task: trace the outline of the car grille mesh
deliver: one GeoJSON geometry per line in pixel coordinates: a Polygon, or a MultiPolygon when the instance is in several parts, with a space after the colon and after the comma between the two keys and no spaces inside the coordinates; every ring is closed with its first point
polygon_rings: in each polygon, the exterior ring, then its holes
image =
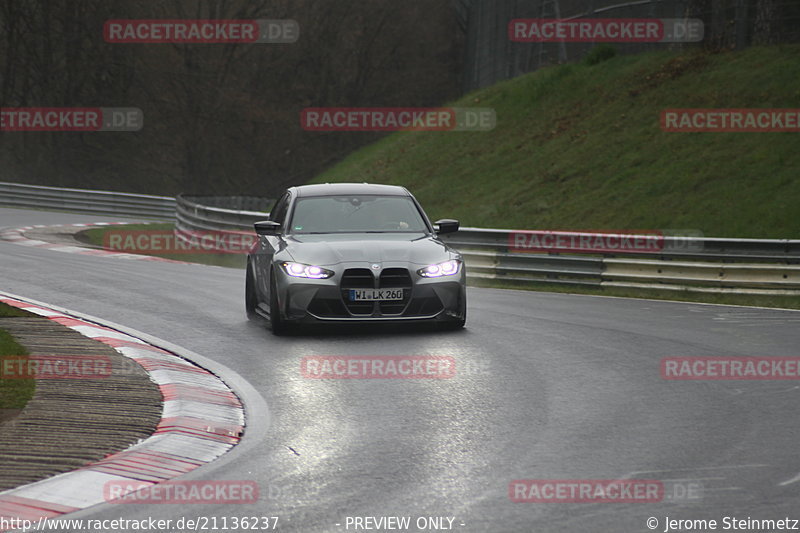
{"type": "Polygon", "coordinates": [[[342,276],[341,285],[341,293],[344,304],[351,313],[358,315],[371,315],[374,310],[374,303],[370,301],[364,302],[358,302],[350,301],[349,294],[349,289],[360,288],[375,288],[375,278],[371,270],[367,269],[346,269],[342,276]]]}
{"type": "Polygon", "coordinates": [[[406,307],[411,297],[412,279],[407,269],[403,268],[387,268],[382,271],[379,278],[379,288],[404,288],[404,296],[403,300],[393,301],[385,301],[379,302],[379,309],[381,313],[385,315],[402,313],[406,307]]]}

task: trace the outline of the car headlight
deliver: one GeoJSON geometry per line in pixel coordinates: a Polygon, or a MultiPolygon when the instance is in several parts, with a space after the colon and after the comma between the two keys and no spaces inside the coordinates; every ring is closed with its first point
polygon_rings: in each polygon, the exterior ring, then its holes
{"type": "Polygon", "coordinates": [[[423,277],[431,278],[455,275],[460,271],[461,261],[455,259],[431,265],[418,270],[417,274],[423,277]]]}
{"type": "Polygon", "coordinates": [[[334,272],[318,266],[292,262],[283,262],[281,265],[284,271],[290,276],[299,278],[322,279],[326,279],[333,276],[334,272]]]}

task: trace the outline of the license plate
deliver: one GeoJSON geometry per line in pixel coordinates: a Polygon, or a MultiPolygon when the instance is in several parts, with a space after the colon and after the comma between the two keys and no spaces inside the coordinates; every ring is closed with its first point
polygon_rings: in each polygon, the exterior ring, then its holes
{"type": "Polygon", "coordinates": [[[349,292],[350,301],[380,301],[403,300],[403,288],[398,289],[351,289],[349,292]]]}

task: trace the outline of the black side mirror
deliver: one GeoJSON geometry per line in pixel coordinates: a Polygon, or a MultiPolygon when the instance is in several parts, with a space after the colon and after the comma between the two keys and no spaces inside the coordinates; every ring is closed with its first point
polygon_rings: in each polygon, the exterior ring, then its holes
{"type": "Polygon", "coordinates": [[[255,232],[259,235],[277,235],[281,228],[281,224],[277,222],[273,221],[259,221],[254,223],[255,232]]]}
{"type": "Polygon", "coordinates": [[[457,232],[459,230],[460,224],[458,220],[450,219],[442,219],[435,222],[438,234],[444,234],[457,232]]]}

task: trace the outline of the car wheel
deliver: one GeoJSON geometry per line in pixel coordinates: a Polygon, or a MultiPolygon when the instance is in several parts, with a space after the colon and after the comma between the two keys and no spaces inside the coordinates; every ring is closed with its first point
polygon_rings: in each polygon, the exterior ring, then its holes
{"type": "Polygon", "coordinates": [[[245,288],[245,307],[247,318],[250,320],[256,320],[258,316],[256,309],[258,302],[255,292],[255,285],[251,275],[249,265],[247,269],[245,288]]]}
{"type": "Polygon", "coordinates": [[[273,334],[279,336],[288,333],[290,328],[286,322],[281,318],[277,295],[276,284],[274,274],[271,278],[270,287],[270,323],[273,334]]]}

